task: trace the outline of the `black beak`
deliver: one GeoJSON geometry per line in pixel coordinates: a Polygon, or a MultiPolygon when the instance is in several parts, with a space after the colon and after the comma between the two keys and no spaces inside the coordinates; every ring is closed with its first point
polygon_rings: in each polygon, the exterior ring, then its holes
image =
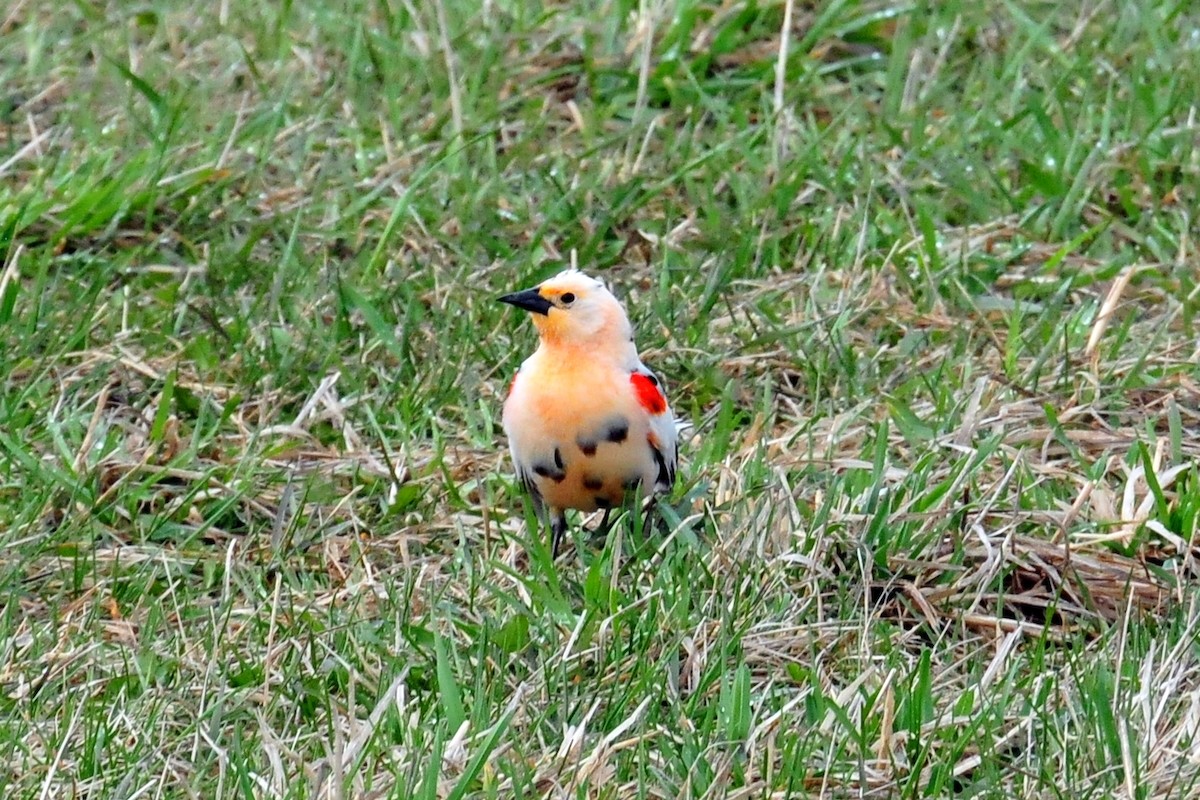
{"type": "Polygon", "coordinates": [[[497,299],[501,302],[506,303],[533,313],[547,315],[552,306],[550,301],[541,296],[537,288],[532,288],[503,296],[497,299]]]}

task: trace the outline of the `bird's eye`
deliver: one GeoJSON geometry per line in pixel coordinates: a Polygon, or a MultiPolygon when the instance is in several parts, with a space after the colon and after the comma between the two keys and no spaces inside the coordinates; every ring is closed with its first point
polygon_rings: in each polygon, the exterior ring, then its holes
{"type": "Polygon", "coordinates": [[[568,292],[561,295],[560,300],[563,305],[569,305],[574,302],[576,298],[573,293],[568,292]]]}

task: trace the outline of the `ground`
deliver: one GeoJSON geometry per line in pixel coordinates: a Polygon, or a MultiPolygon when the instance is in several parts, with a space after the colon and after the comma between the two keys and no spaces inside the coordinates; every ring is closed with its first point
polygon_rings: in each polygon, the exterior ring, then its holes
{"type": "Polygon", "coordinates": [[[1197,222],[1200,7],[1188,1],[602,0],[596,3],[351,0],[345,3],[10,0],[0,12],[0,707],[0,781],[11,797],[830,798],[1194,798],[1200,796],[1200,646],[1196,518],[1200,510],[1197,222]],[[604,278],[629,306],[644,358],[666,381],[676,413],[695,424],[683,440],[680,480],[651,531],[626,514],[605,539],[574,518],[566,554],[555,564],[513,478],[498,420],[506,385],[535,340],[531,325],[495,299],[571,264],[604,278]]]}

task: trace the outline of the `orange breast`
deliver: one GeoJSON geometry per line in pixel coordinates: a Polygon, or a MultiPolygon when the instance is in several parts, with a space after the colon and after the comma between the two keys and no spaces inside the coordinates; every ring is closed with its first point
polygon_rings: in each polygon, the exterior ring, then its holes
{"type": "Polygon", "coordinates": [[[519,470],[529,476],[547,505],[555,509],[569,508],[588,511],[619,505],[627,492],[638,484],[653,487],[657,467],[647,439],[650,432],[647,413],[625,370],[578,367],[567,363],[556,364],[557,368],[540,368],[536,360],[522,370],[504,407],[503,423],[519,470]]]}

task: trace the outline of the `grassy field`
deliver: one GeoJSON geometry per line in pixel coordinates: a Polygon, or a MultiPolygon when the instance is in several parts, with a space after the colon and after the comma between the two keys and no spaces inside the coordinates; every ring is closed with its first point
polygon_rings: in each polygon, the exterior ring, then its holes
{"type": "Polygon", "coordinates": [[[1199,268],[1200,7],[1188,0],[903,2],[398,0],[304,3],[10,0],[0,12],[0,778],[7,798],[1200,798],[1200,467],[1199,268]],[[696,423],[683,445],[681,479],[655,534],[626,518],[603,540],[578,526],[557,564],[526,514],[498,424],[507,380],[535,343],[531,325],[494,298],[553,274],[573,258],[627,301],[645,359],[667,380],[676,412],[696,423]]]}

